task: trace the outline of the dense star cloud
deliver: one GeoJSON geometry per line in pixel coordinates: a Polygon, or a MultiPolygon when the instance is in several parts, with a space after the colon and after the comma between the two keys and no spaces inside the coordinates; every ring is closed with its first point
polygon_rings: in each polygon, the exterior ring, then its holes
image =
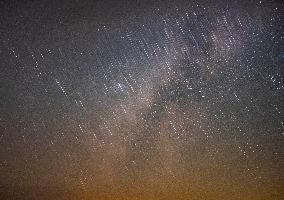
{"type": "Polygon", "coordinates": [[[275,1],[131,1],[67,1],[1,1],[0,6],[0,59],[1,63],[0,84],[0,199],[7,199],[148,199],[247,199],[251,200],[270,199],[283,199],[284,135],[284,72],[283,3],[275,1]]]}

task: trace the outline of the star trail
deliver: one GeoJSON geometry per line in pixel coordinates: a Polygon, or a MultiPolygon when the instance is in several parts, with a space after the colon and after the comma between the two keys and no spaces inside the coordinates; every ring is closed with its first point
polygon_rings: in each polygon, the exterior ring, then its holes
{"type": "Polygon", "coordinates": [[[124,200],[180,200],[219,199],[279,200],[284,198],[284,147],[284,37],[283,2],[270,0],[264,1],[205,1],[119,1],[82,1],[65,0],[61,1],[1,1],[0,8],[0,199],[14,199],[103,200],[107,199],[124,200]]]}

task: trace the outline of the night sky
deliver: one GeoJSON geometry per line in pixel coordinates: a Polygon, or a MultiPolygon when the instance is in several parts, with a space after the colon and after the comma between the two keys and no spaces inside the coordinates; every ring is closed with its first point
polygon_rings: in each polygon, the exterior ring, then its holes
{"type": "Polygon", "coordinates": [[[123,1],[119,0],[83,1],[62,0],[52,1],[11,1],[0,1],[0,199],[7,200],[21,199],[34,200],[194,200],[284,200],[284,7],[284,1],[225,0],[173,1],[123,1]]]}

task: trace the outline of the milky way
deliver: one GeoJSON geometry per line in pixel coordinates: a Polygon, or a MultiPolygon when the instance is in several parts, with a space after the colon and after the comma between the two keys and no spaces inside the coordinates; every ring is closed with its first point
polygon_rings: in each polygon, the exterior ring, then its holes
{"type": "Polygon", "coordinates": [[[22,2],[4,1],[0,3],[0,59],[1,63],[0,88],[0,199],[7,199],[144,199],[148,200],[165,199],[267,199],[283,199],[284,177],[284,150],[283,146],[284,126],[283,103],[284,99],[284,50],[283,3],[275,1],[218,1],[47,1],[22,2]]]}

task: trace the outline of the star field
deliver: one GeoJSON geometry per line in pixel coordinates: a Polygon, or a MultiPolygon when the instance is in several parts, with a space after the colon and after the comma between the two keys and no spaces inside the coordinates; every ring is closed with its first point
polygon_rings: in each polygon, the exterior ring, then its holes
{"type": "Polygon", "coordinates": [[[0,199],[118,199],[145,200],[170,199],[245,199],[254,200],[283,199],[284,177],[283,173],[284,161],[284,108],[284,50],[283,3],[275,1],[217,1],[27,1],[4,1],[0,3],[0,59],[1,63],[0,84],[0,199]]]}

